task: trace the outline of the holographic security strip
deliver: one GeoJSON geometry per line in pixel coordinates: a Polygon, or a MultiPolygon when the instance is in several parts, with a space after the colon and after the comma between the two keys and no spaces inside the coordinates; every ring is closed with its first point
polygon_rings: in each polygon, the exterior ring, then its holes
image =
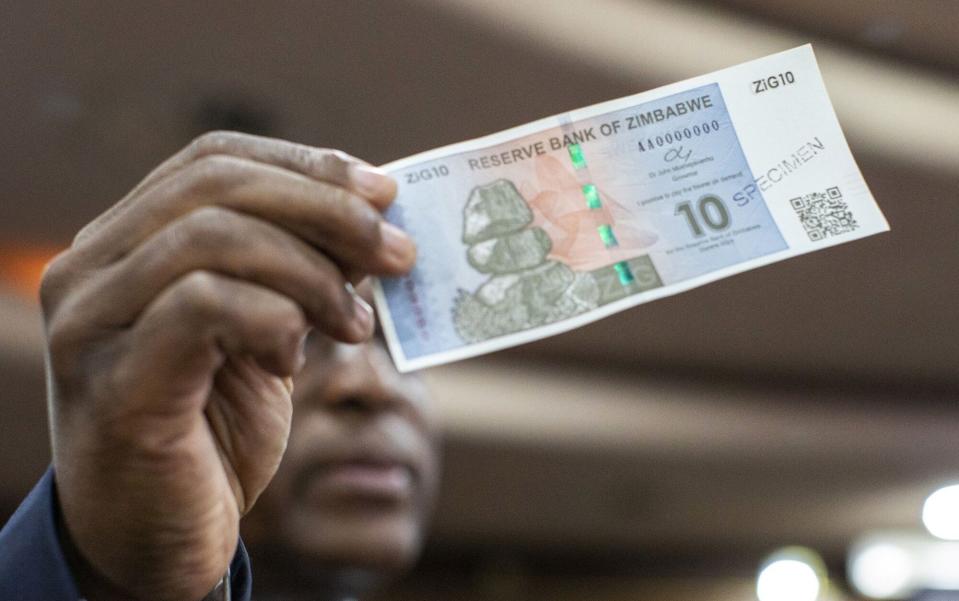
{"type": "Polygon", "coordinates": [[[598,190],[593,183],[583,185],[582,189],[587,202],[587,206],[591,209],[597,209],[601,208],[602,204],[598,191],[598,190]]]}
{"type": "MultiPolygon", "coordinates": [[[[568,152],[575,171],[585,170],[585,177],[589,179],[586,160],[581,145],[577,143],[568,146],[568,152]]],[[[602,208],[602,202],[597,188],[594,183],[586,183],[582,187],[587,206],[592,210],[602,208]]],[[[619,281],[624,287],[633,284],[635,280],[627,261],[620,261],[614,265],[619,281]]],[[[598,227],[598,232],[605,247],[610,248],[618,246],[618,242],[610,224],[603,224],[598,227]]],[[[564,121],[563,126],[565,130],[570,124],[564,121]]]]}
{"type": "Polygon", "coordinates": [[[623,286],[627,286],[633,283],[635,279],[629,266],[626,261],[620,261],[613,266],[617,274],[620,282],[623,286]]]}
{"type": "Polygon", "coordinates": [[[606,248],[609,248],[617,246],[618,242],[614,234],[611,226],[607,224],[603,224],[598,227],[598,232],[606,248]]]}
{"type": "Polygon", "coordinates": [[[586,162],[581,148],[579,144],[573,144],[568,147],[568,151],[573,164],[574,168],[578,170],[586,167],[586,162]]]}

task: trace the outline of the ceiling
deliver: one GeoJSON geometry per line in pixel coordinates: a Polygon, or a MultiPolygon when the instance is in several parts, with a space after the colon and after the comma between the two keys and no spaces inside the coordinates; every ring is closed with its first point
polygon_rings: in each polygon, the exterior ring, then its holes
{"type": "MultiPolygon", "coordinates": [[[[510,27],[496,27],[451,2],[286,2],[281,10],[227,2],[153,4],[118,2],[89,5],[48,1],[14,4],[0,42],[4,80],[18,83],[0,89],[0,128],[6,135],[0,173],[7,199],[0,214],[0,240],[30,244],[68,243],[73,232],[117,199],[153,166],[205,128],[236,125],[317,145],[338,147],[378,163],[573,107],[641,90],[661,81],[670,63],[660,55],[645,75],[641,68],[594,69],[589,62],[602,60],[592,49],[561,54],[520,33],[523,14],[517,13],[510,27]]],[[[749,376],[813,377],[888,385],[905,379],[926,386],[959,387],[959,314],[949,308],[959,293],[959,280],[942,271],[959,260],[954,238],[959,222],[955,170],[941,170],[942,163],[887,155],[848,109],[852,149],[892,228],[890,233],[741,275],[673,299],[648,305],[570,334],[523,348],[523,355],[563,360],[615,362],[630,366],[718,371],[749,376]]],[[[835,49],[835,37],[852,36],[857,12],[838,7],[822,61],[827,80],[846,55],[835,49]]],[[[918,27],[938,12],[938,2],[913,3],[908,22],[918,27]]],[[[743,27],[743,20],[709,8],[708,27],[743,27]]],[[[895,3],[870,13],[874,19],[905,19],[895,3]]],[[[646,2],[650,20],[655,7],[660,28],[670,25],[667,6],[646,2]]],[[[746,28],[760,26],[774,47],[779,25],[746,21],[746,28]]],[[[943,150],[959,168],[959,137],[943,150]]],[[[604,0],[613,8],[630,10],[645,3],[604,0]]],[[[779,20],[791,20],[790,3],[777,2],[779,20]]],[[[915,72],[914,79],[939,82],[942,77],[915,72]]],[[[795,18],[804,27],[814,27],[811,17],[795,18]]],[[[686,54],[708,57],[707,48],[686,54]]]]}
{"type": "MultiPolygon", "coordinates": [[[[959,58],[950,2],[805,2],[734,0],[677,3],[631,0],[556,3],[538,19],[527,2],[441,0],[133,3],[117,0],[95,4],[37,0],[8,5],[0,29],[0,128],[6,141],[0,148],[0,247],[64,246],[79,227],[121,197],[147,170],[207,128],[234,127],[344,150],[378,163],[576,107],[636,92],[800,40],[813,40],[861,169],[892,228],[891,232],[764,268],[623,313],[583,329],[431,374],[450,429],[446,485],[435,537],[442,543],[513,544],[538,548],[677,549],[677,553],[760,548],[779,541],[806,541],[838,554],[856,532],[871,525],[915,525],[914,506],[932,484],[958,475],[959,386],[959,268],[958,137],[949,134],[958,123],[925,123],[920,115],[894,113],[898,102],[943,114],[955,97],[959,58]],[[703,35],[682,35],[661,51],[629,52],[628,39],[680,32],[693,13],[703,20],[703,35]],[[577,39],[556,37],[571,21],[592,27],[577,39]],[[738,35],[753,30],[759,42],[738,35]]],[[[0,290],[0,457],[0,476],[9,499],[18,497],[47,461],[37,307],[0,290]]]]}
{"type": "Polygon", "coordinates": [[[736,386],[587,370],[516,367],[516,362],[470,362],[431,372],[430,379],[453,442],[448,452],[448,474],[437,537],[481,543],[512,541],[531,546],[614,551],[655,548],[683,554],[720,550],[729,554],[767,548],[776,540],[810,544],[835,558],[861,533],[871,528],[920,528],[919,510],[926,495],[949,479],[959,477],[959,414],[950,402],[918,409],[902,403],[897,395],[863,394],[822,390],[812,398],[807,390],[736,386]]]}
{"type": "Polygon", "coordinates": [[[959,70],[959,49],[955,42],[959,27],[954,0],[912,0],[905,2],[890,0],[803,0],[799,2],[788,0],[712,0],[711,4],[724,7],[733,12],[750,14],[779,26],[792,28],[818,37],[837,41],[861,52],[909,62],[917,66],[939,69],[946,75],[954,76],[959,70]]]}

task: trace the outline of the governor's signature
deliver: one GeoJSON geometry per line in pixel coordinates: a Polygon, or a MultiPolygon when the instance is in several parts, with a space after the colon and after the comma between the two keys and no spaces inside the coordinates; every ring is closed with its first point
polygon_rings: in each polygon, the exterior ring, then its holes
{"type": "Polygon", "coordinates": [[[664,156],[665,162],[672,162],[677,160],[681,160],[684,163],[688,161],[692,153],[692,149],[684,150],[684,146],[679,146],[667,150],[664,156]]]}

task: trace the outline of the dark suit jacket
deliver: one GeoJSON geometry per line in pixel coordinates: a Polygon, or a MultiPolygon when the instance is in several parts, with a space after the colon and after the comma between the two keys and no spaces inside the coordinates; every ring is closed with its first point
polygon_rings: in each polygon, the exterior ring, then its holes
{"type": "MultiPolygon", "coordinates": [[[[58,511],[52,467],[46,473],[0,532],[0,601],[78,601],[81,597],[62,548],[57,517],[58,511]]],[[[233,601],[250,601],[252,581],[249,559],[243,544],[239,540],[236,554],[231,565],[233,601]]]]}

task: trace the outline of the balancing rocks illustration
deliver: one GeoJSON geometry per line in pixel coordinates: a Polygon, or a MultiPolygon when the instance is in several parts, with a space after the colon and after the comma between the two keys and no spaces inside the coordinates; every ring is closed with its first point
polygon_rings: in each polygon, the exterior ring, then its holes
{"type": "Polygon", "coordinates": [[[546,232],[538,227],[531,227],[534,214],[511,180],[499,179],[487,185],[474,187],[464,208],[462,241],[468,245],[467,257],[472,268],[491,277],[473,293],[460,289],[453,308],[453,320],[458,333],[465,342],[476,342],[550,323],[585,312],[601,304],[599,284],[591,273],[576,273],[563,263],[547,259],[552,244],[546,232]]]}

